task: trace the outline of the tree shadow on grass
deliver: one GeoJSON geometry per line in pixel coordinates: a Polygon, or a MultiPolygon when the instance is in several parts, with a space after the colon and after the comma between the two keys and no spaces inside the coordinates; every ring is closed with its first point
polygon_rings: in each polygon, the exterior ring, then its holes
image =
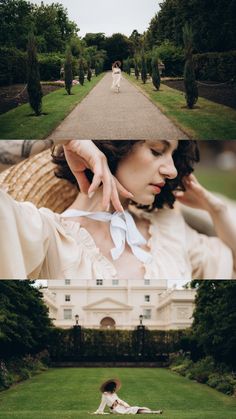
{"type": "Polygon", "coordinates": [[[37,115],[34,113],[27,114],[26,117],[33,117],[37,118],[49,115],[49,113],[45,112],[40,113],[42,114],[37,115]]]}

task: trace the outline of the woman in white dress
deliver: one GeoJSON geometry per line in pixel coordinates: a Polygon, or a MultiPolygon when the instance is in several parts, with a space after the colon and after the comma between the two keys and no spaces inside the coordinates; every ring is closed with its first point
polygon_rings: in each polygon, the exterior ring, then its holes
{"type": "Polygon", "coordinates": [[[117,61],[113,63],[112,68],[112,85],[111,89],[117,92],[118,94],[120,91],[120,85],[122,76],[121,73],[121,65],[120,61],[117,61]]]}
{"type": "Polygon", "coordinates": [[[102,397],[101,402],[98,408],[93,414],[104,414],[104,410],[107,405],[109,408],[111,413],[116,414],[134,414],[161,414],[164,412],[161,410],[152,410],[147,407],[131,406],[117,396],[116,392],[120,389],[121,385],[120,381],[116,379],[112,379],[105,382],[101,385],[100,389],[102,393],[102,397]]]}
{"type": "MultiPolygon", "coordinates": [[[[176,141],[139,141],[135,140],[112,141],[69,140],[55,149],[53,160],[57,167],[57,176],[68,180],[75,185],[76,195],[62,214],[47,208],[36,208],[31,202],[16,202],[5,192],[0,190],[0,278],[7,279],[98,279],[168,279],[189,281],[193,279],[233,279],[236,262],[236,233],[235,222],[224,202],[201,186],[192,174],[193,164],[199,157],[196,143],[190,140],[176,141]],[[207,211],[215,227],[215,237],[210,237],[199,233],[186,224],[182,215],[174,205],[176,198],[185,205],[207,211]]],[[[47,166],[47,162],[39,172],[37,165],[33,165],[34,174],[30,176],[28,170],[23,174],[15,168],[11,175],[20,182],[27,178],[27,192],[31,188],[36,198],[45,192],[45,187],[55,179],[52,167],[52,178],[42,183],[47,166]],[[42,186],[35,185],[31,187],[33,176],[42,186]]],[[[56,188],[52,192],[53,202],[63,200],[63,191],[56,188]]]]}

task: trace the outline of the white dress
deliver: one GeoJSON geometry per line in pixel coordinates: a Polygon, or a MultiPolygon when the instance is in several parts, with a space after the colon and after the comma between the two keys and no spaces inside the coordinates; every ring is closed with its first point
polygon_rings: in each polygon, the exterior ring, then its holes
{"type": "Polygon", "coordinates": [[[124,401],[119,398],[116,393],[103,392],[102,397],[100,405],[95,413],[97,414],[101,414],[103,413],[106,406],[110,407],[110,412],[116,414],[137,414],[138,410],[141,409],[147,409],[146,407],[132,406],[130,406],[124,401]]]}
{"type": "MultiPolygon", "coordinates": [[[[0,189],[0,279],[7,279],[99,279],[119,279],[118,273],[112,261],[105,257],[97,246],[93,238],[86,229],[82,227],[78,221],[66,219],[46,208],[37,209],[31,202],[16,202],[5,192],[0,189]]],[[[175,210],[165,209],[152,213],[140,212],[139,216],[148,219],[150,223],[148,247],[152,257],[150,262],[143,264],[144,272],[144,279],[169,279],[190,281],[192,279],[230,279],[234,277],[233,260],[232,252],[218,237],[210,237],[198,233],[186,224],[181,213],[175,210]]]]}
{"type": "Polygon", "coordinates": [[[112,71],[112,80],[113,80],[112,84],[112,88],[113,90],[116,89],[120,89],[121,75],[121,69],[119,68],[114,68],[112,71]]]}

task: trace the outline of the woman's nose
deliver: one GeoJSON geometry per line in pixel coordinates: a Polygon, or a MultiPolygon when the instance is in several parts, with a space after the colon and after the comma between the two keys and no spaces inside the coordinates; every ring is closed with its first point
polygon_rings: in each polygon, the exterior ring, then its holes
{"type": "Polygon", "coordinates": [[[160,172],[165,178],[172,179],[176,178],[178,173],[176,168],[172,157],[168,159],[167,159],[160,168],[160,172]]]}

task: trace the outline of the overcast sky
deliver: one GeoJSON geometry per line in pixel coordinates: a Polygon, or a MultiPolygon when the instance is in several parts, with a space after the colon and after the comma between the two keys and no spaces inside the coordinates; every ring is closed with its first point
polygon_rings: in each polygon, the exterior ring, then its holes
{"type": "MultiPolygon", "coordinates": [[[[93,33],[102,32],[107,36],[111,35],[118,32],[130,36],[133,30],[137,29],[141,34],[148,28],[150,21],[159,10],[159,4],[162,1],[154,0],[60,0],[45,0],[43,4],[61,3],[68,11],[69,19],[74,21],[80,29],[79,36],[83,37],[86,33],[93,32],[93,33]]],[[[40,5],[41,0],[30,0],[30,2],[40,5]]]]}

